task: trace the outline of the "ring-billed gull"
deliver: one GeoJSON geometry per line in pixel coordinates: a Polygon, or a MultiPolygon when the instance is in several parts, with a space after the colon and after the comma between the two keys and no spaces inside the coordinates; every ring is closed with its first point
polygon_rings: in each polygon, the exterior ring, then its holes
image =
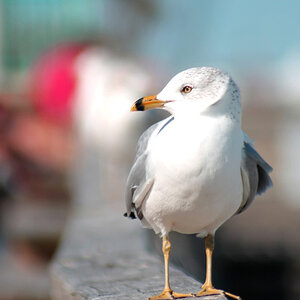
{"type": "Polygon", "coordinates": [[[138,143],[136,157],[127,181],[126,199],[127,211],[125,215],[133,218],[138,217],[145,226],[151,228],[162,236],[165,265],[165,288],[161,294],[149,299],[169,299],[218,294],[224,294],[235,299],[241,298],[213,287],[211,276],[212,253],[214,248],[214,236],[217,229],[227,220],[234,215],[242,212],[249,206],[257,194],[264,192],[273,184],[268,174],[272,169],[255,150],[252,142],[241,129],[241,116],[240,95],[238,87],[230,76],[218,69],[209,67],[187,69],[176,75],[159,94],[138,99],[132,107],[132,111],[141,111],[153,108],[161,108],[171,113],[170,117],[157,123],[144,132],[138,143]],[[173,292],[169,284],[168,264],[171,245],[167,235],[171,230],[187,234],[197,234],[202,237],[206,237],[205,244],[207,261],[206,268],[206,280],[198,294],[181,294],[173,292]]]}

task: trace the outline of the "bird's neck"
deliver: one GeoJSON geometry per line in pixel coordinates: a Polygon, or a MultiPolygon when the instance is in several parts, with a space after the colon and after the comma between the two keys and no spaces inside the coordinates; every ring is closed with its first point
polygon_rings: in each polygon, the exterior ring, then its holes
{"type": "Polygon", "coordinates": [[[239,112],[233,111],[229,111],[225,114],[220,111],[206,111],[202,112],[191,112],[187,114],[181,113],[173,114],[174,120],[179,123],[184,124],[188,126],[193,126],[193,124],[196,124],[203,123],[207,122],[207,124],[214,123],[220,123],[224,122],[227,123],[231,123],[235,126],[241,126],[241,113],[239,112]]]}

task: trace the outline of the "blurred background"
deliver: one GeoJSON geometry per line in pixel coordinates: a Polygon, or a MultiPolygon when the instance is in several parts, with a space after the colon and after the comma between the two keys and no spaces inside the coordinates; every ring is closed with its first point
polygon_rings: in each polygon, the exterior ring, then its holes
{"type": "MultiPolygon", "coordinates": [[[[122,215],[124,208],[124,187],[138,137],[148,126],[166,115],[156,112],[130,114],[129,109],[133,101],[143,96],[158,92],[174,74],[189,67],[206,65],[219,67],[229,72],[241,88],[243,111],[243,128],[255,142],[257,150],[275,169],[271,175],[275,187],[259,198],[246,212],[230,220],[217,233],[214,266],[215,285],[244,296],[243,299],[300,299],[300,293],[300,213],[299,185],[300,173],[300,35],[300,3],[296,0],[259,1],[175,0],[89,0],[0,0],[0,279],[0,299],[50,299],[50,288],[47,268],[58,247],[67,218],[75,207],[82,207],[87,213],[112,205],[122,215]]],[[[203,281],[204,277],[204,258],[203,241],[190,236],[173,234],[173,262],[190,274],[203,281]]],[[[160,251],[160,241],[147,231],[147,249],[160,251]]]]}

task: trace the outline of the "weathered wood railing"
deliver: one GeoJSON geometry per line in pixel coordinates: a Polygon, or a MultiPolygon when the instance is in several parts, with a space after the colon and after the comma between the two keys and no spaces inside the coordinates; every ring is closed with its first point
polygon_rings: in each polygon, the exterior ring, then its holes
{"type": "MultiPolygon", "coordinates": [[[[70,220],[65,232],[60,249],[51,267],[52,295],[53,300],[90,299],[144,299],[161,291],[164,283],[163,265],[157,256],[146,251],[143,242],[143,232],[139,227],[138,222],[130,222],[122,217],[120,213],[110,209],[104,209],[91,213],[76,211],[70,220]]],[[[174,290],[182,292],[195,292],[199,290],[201,284],[175,268],[171,267],[171,283],[174,290]]],[[[204,299],[226,299],[223,297],[211,296],[204,299]]]]}
{"type": "MultiPolygon", "coordinates": [[[[138,221],[131,221],[122,217],[124,206],[123,201],[104,200],[108,198],[117,199],[122,197],[105,197],[103,191],[99,191],[99,182],[94,178],[101,178],[99,171],[99,159],[91,149],[86,149],[82,154],[78,163],[77,170],[74,174],[74,210],[70,215],[62,240],[60,248],[51,266],[50,272],[51,282],[51,296],[53,300],[78,300],[87,299],[91,300],[106,299],[119,299],[142,300],[161,292],[164,284],[164,268],[162,262],[157,255],[146,250],[146,246],[148,240],[145,236],[148,231],[142,229],[138,221]]],[[[171,287],[177,292],[198,292],[202,284],[176,269],[171,267],[170,272],[171,287]]],[[[225,300],[225,297],[214,297],[204,299],[212,299],[225,300]]],[[[150,248],[154,248],[154,242],[150,241],[150,248]]],[[[123,186],[119,182],[116,186],[123,186]]],[[[174,245],[174,250],[179,248],[174,245]]]]}

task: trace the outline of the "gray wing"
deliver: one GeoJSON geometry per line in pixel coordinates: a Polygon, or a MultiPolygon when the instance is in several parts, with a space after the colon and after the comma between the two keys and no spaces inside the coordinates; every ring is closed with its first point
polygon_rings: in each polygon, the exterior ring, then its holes
{"type": "Polygon", "coordinates": [[[145,131],[139,139],[137,146],[136,154],[135,158],[134,163],[129,174],[126,185],[126,212],[124,215],[135,219],[135,212],[140,220],[143,216],[141,210],[141,208],[143,201],[150,191],[154,181],[153,179],[148,179],[146,175],[146,163],[148,155],[147,150],[148,143],[149,139],[154,131],[167,120],[163,120],[153,125],[145,131]]]}
{"type": "Polygon", "coordinates": [[[263,193],[273,185],[269,174],[272,170],[272,167],[259,155],[251,144],[246,139],[242,151],[241,174],[243,186],[243,200],[241,205],[237,213],[238,214],[242,212],[250,206],[256,195],[259,195],[263,193]]]}

